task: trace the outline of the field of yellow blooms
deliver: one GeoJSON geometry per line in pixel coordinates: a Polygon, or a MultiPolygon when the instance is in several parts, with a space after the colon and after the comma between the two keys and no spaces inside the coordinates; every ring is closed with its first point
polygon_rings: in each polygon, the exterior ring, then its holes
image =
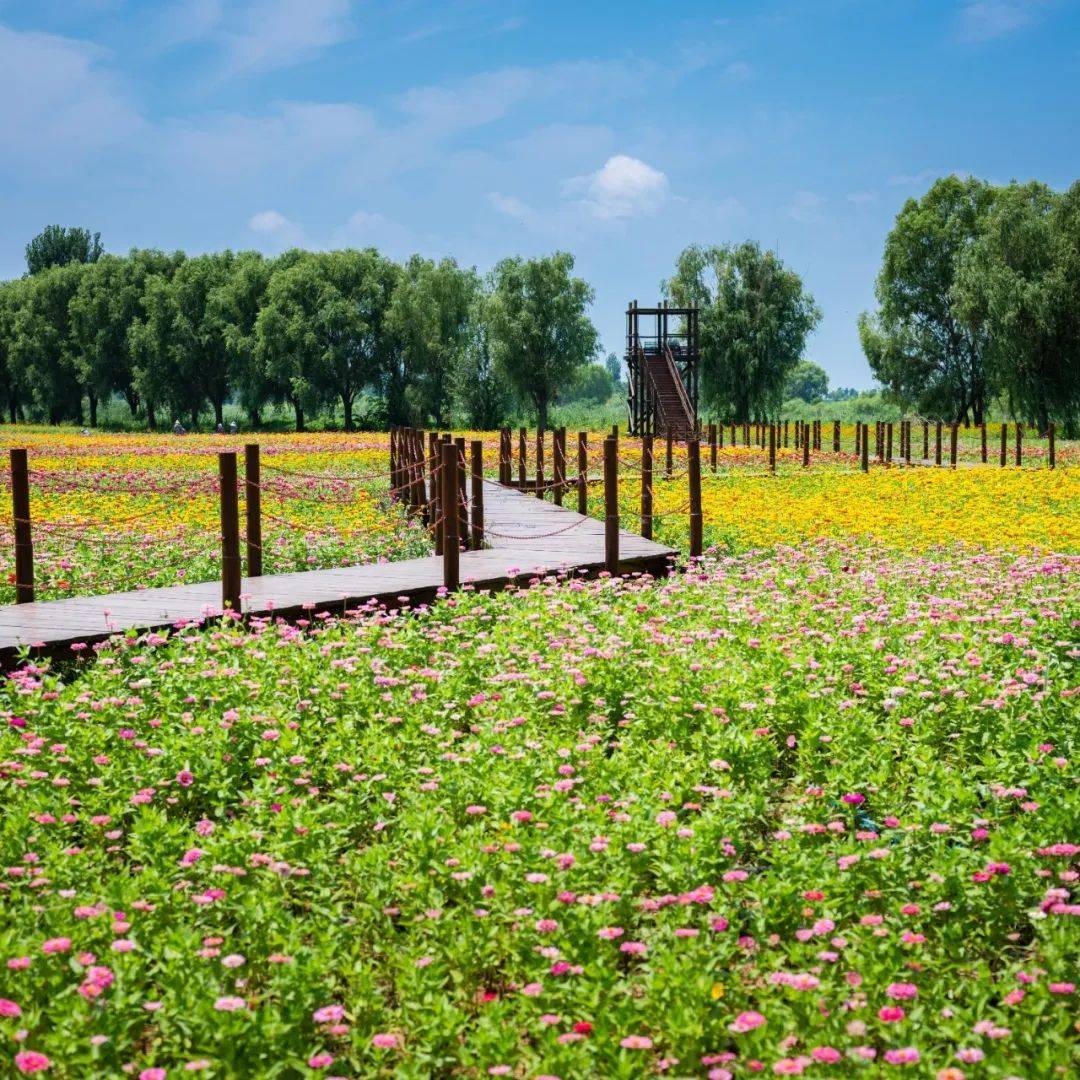
{"type": "MultiPolygon", "coordinates": [[[[831,452],[832,428],[825,426],[822,451],[804,469],[800,450],[780,447],[776,475],[769,473],[767,451],[726,438],[713,470],[708,446],[702,446],[704,532],[706,545],[734,553],[821,537],[873,539],[900,550],[923,551],[944,544],[1021,551],[1080,552],[1080,476],[1075,445],[1058,443],[1057,469],[1047,469],[1045,441],[1027,440],[1021,468],[1015,468],[1011,441],[1007,468],[980,464],[978,433],[962,436],[959,468],[886,466],[873,460],[868,475],[859,471],[852,426],[843,428],[840,453],[831,452]]],[[[244,436],[83,435],[71,430],[0,428],[0,448],[28,447],[37,598],[50,599],[215,579],[219,573],[219,513],[216,454],[223,450],[243,450],[244,436]]],[[[429,535],[389,497],[389,437],[388,433],[258,435],[262,458],[264,574],[412,557],[432,552],[429,535]]],[[[655,539],[685,550],[689,531],[686,447],[674,447],[670,478],[666,476],[665,447],[657,442],[653,478],[655,539]]],[[[641,441],[622,438],[619,449],[621,525],[632,532],[640,527],[641,441]]],[[[14,601],[15,586],[10,481],[6,468],[0,475],[0,604],[14,601]]],[[[588,474],[594,482],[601,474],[602,434],[589,435],[588,474]]],[[[498,434],[466,434],[483,438],[488,475],[497,468],[498,434]]],[[[590,484],[590,513],[602,516],[602,490],[590,484]]],[[[528,473],[534,476],[536,443],[532,432],[527,441],[528,473]]],[[[572,483],[577,467],[576,442],[571,433],[568,468],[572,483]]],[[[550,482],[553,454],[549,436],[545,451],[546,476],[550,482]]],[[[515,434],[513,467],[516,476],[518,447],[515,434]]]]}

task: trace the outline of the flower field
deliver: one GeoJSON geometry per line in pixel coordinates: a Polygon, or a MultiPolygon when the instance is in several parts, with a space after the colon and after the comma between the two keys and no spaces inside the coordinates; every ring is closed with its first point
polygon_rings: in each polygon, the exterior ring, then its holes
{"type": "MultiPolygon", "coordinates": [[[[786,458],[773,478],[743,449],[728,449],[716,477],[705,475],[707,559],[668,580],[557,580],[488,597],[465,591],[424,610],[300,628],[264,620],[117,640],[91,658],[22,668],[0,689],[0,1073],[48,1077],[559,1077],[927,1077],[945,1080],[1068,1077],[1080,1071],[1080,790],[1076,782],[1080,737],[1080,562],[1075,469],[856,471],[843,456],[806,472],[786,458]]],[[[65,468],[68,442],[33,449],[42,519],[175,506],[184,483],[177,519],[213,538],[215,493],[189,494],[212,474],[215,439],[120,450],[107,441],[65,468]]],[[[388,538],[371,553],[394,558],[427,540],[365,475],[386,468],[380,436],[359,436],[344,454],[338,437],[264,439],[264,461],[313,476],[340,471],[349,502],[311,492],[281,509],[311,533],[371,535],[388,538]]],[[[657,512],[681,509],[686,479],[657,480],[657,512]]],[[[621,499],[629,528],[639,480],[626,446],[621,499]]],[[[683,538],[684,514],[658,519],[657,537],[683,538]]],[[[315,559],[351,557],[353,550],[315,548],[315,559]]],[[[305,564],[302,546],[278,566],[305,564]]]]}

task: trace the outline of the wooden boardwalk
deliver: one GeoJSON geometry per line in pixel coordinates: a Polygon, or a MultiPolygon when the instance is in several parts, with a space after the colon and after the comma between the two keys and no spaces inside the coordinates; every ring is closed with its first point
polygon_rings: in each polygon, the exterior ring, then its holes
{"type": "MultiPolygon", "coordinates": [[[[540,573],[566,571],[594,574],[604,568],[604,523],[487,480],[484,486],[486,549],[460,553],[460,581],[479,590],[499,590],[515,579],[525,580],[540,573]]],[[[117,633],[178,627],[221,615],[221,582],[216,581],[0,607],[0,666],[11,667],[21,646],[32,646],[35,652],[71,655],[72,644],[97,642],[117,633]]],[[[373,602],[393,608],[433,601],[443,581],[442,557],[431,557],[242,579],[244,614],[297,618],[323,611],[342,613],[373,602]]],[[[664,574],[675,551],[623,530],[620,535],[620,570],[664,574]]]]}

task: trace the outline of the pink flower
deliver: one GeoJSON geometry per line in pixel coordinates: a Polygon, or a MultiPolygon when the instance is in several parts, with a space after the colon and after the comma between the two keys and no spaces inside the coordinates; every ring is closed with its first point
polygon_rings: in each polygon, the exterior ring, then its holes
{"type": "Polygon", "coordinates": [[[215,1010],[225,1012],[235,1012],[246,1008],[246,1003],[244,999],[236,996],[224,996],[217,999],[214,1004],[215,1010]]]}
{"type": "Polygon", "coordinates": [[[0,1017],[10,1018],[19,1017],[22,1011],[19,1005],[10,999],[0,998],[0,1017]]]}
{"type": "Polygon", "coordinates": [[[843,794],[842,801],[850,805],[858,805],[865,802],[865,796],[860,793],[851,792],[843,794]]]}
{"type": "Polygon", "coordinates": [[[558,921],[552,919],[541,919],[536,922],[535,927],[538,933],[552,933],[557,931],[559,927],[558,921]]]}
{"type": "Polygon", "coordinates": [[[524,996],[531,997],[536,997],[540,995],[542,991],[542,984],[538,982],[533,982],[523,986],[521,992],[524,996]]]}
{"type": "Polygon", "coordinates": [[[828,1064],[834,1064],[842,1060],[842,1056],[840,1052],[834,1048],[829,1046],[814,1047],[810,1053],[812,1058],[819,1063],[828,1064]]]}
{"type": "Polygon", "coordinates": [[[787,1058],[779,1060],[774,1064],[773,1069],[774,1073],[782,1075],[800,1075],[810,1063],[810,1059],[803,1057],[797,1058],[787,1058]]]}
{"type": "Polygon", "coordinates": [[[1053,994],[1065,995],[1072,994],[1075,989],[1075,984],[1068,982],[1063,982],[1059,983],[1049,983],[1048,988],[1049,992],[1053,994]]]}
{"type": "Polygon", "coordinates": [[[395,1049],[399,1047],[400,1043],[399,1036],[393,1033],[375,1033],[372,1038],[372,1045],[380,1049],[395,1049]]]}
{"type": "Polygon", "coordinates": [[[70,951],[72,944],[70,939],[65,937],[59,937],[46,940],[42,946],[42,951],[47,954],[65,953],[70,951]]]}
{"type": "Polygon", "coordinates": [[[878,1013],[879,1019],[887,1023],[902,1021],[905,1017],[905,1012],[903,1008],[899,1006],[883,1006],[878,1013]]]}
{"type": "Polygon", "coordinates": [[[52,1062],[45,1054],[34,1051],[28,1050],[17,1053],[14,1058],[14,1064],[20,1073],[29,1074],[40,1072],[51,1068],[52,1062]]]}
{"type": "Polygon", "coordinates": [[[139,1076],[139,1080],[166,1080],[167,1072],[165,1068],[159,1067],[151,1067],[140,1071],[139,1076]]]}
{"type": "Polygon", "coordinates": [[[917,995],[918,990],[914,984],[897,982],[889,985],[886,989],[886,995],[896,1000],[907,1000],[914,999],[917,995]]]}
{"type": "Polygon", "coordinates": [[[739,1014],[733,1022],[728,1025],[729,1030],[737,1034],[746,1033],[762,1026],[766,1023],[766,1018],[760,1013],[753,1011],[747,1011],[739,1014]]]}
{"type": "Polygon", "coordinates": [[[177,773],[175,779],[178,784],[182,787],[187,788],[193,785],[195,778],[193,773],[189,769],[184,768],[177,773]]]}
{"type": "Polygon", "coordinates": [[[651,1049],[653,1045],[652,1040],[646,1036],[638,1035],[630,1035],[620,1040],[620,1046],[627,1049],[651,1049]]]}
{"type": "Polygon", "coordinates": [[[328,1068],[334,1061],[333,1055],[328,1052],[321,1052],[314,1055],[308,1059],[308,1067],[315,1069],[328,1068]]]}
{"type": "Polygon", "coordinates": [[[644,955],[648,951],[646,945],[641,942],[629,941],[623,942],[620,946],[620,952],[633,955],[644,955]]]}
{"type": "Polygon", "coordinates": [[[980,1061],[985,1057],[984,1053],[981,1049],[974,1047],[960,1048],[956,1053],[956,1059],[965,1064],[974,1064],[980,1061]]]}
{"type": "Polygon", "coordinates": [[[337,1004],[333,1004],[316,1009],[313,1013],[313,1020],[317,1023],[332,1023],[342,1020],[345,1014],[345,1010],[343,1006],[337,1004]]]}
{"type": "Polygon", "coordinates": [[[913,1047],[886,1050],[884,1054],[884,1058],[887,1063],[893,1065],[904,1065],[917,1063],[920,1059],[919,1051],[913,1047]]]}

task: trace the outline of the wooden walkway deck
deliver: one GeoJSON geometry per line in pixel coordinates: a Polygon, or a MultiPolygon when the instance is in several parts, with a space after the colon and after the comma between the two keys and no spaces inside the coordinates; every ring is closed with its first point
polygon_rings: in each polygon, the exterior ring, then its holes
{"type": "MultiPolygon", "coordinates": [[[[604,568],[604,523],[501,485],[484,481],[486,549],[461,553],[460,580],[480,590],[499,590],[515,578],[524,580],[543,572],[578,571],[593,574],[604,568]]],[[[0,667],[8,668],[15,662],[20,646],[31,646],[35,652],[69,655],[71,644],[96,642],[129,630],[151,630],[197,623],[221,614],[221,581],[210,582],[0,607],[0,667]]],[[[373,601],[391,608],[426,603],[435,598],[444,578],[441,556],[242,579],[243,613],[297,618],[322,611],[342,613],[373,601]]],[[[623,572],[665,573],[675,551],[625,531],[620,534],[620,567],[623,572]]]]}

